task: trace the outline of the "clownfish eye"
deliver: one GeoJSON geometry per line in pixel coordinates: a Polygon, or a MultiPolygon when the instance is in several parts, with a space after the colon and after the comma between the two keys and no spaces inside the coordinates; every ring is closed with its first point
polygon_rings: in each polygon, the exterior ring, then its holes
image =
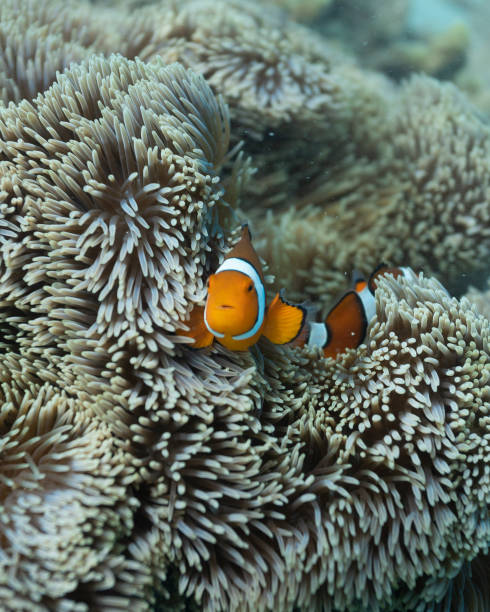
{"type": "Polygon", "coordinates": [[[248,287],[247,286],[247,291],[250,292],[253,290],[253,283],[250,283],[248,287]]]}

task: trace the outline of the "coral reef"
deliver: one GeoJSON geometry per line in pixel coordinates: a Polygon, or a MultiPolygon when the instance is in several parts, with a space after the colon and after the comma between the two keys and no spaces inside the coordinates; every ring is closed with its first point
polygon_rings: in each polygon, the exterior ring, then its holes
{"type": "Polygon", "coordinates": [[[5,1],[0,8],[1,91],[0,132],[0,605],[5,610],[178,609],[229,610],[421,611],[468,604],[483,612],[489,600],[484,588],[489,535],[490,356],[488,319],[466,298],[451,298],[435,278],[381,279],[376,294],[377,313],[364,345],[333,362],[308,349],[278,348],[262,340],[263,365],[250,354],[215,348],[195,352],[177,333],[196,304],[203,304],[206,280],[229,247],[240,214],[252,218],[269,268],[294,300],[308,296],[325,309],[348,280],[344,273],[357,266],[366,272],[382,259],[431,271],[451,283],[461,270],[474,274],[484,267],[489,253],[489,129],[454,87],[418,76],[398,89],[378,75],[362,71],[322,39],[259,2],[168,1],[133,9],[131,3],[99,7],[48,0],[5,1]]]}

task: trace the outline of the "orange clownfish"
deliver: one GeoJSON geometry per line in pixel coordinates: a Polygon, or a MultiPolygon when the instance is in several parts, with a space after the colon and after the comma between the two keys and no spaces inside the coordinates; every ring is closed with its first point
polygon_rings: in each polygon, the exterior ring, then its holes
{"type": "Polygon", "coordinates": [[[257,342],[262,335],[275,344],[288,344],[298,338],[305,325],[307,311],[303,306],[291,304],[285,301],[279,292],[267,307],[266,303],[266,294],[263,273],[258,256],[251,243],[251,236],[247,225],[244,225],[240,240],[229,253],[213,275],[208,278],[208,291],[205,306],[195,306],[186,324],[190,331],[178,331],[179,334],[195,339],[192,348],[201,348],[211,345],[214,339],[228,349],[241,351],[246,350],[257,342]]]}
{"type": "Polygon", "coordinates": [[[390,274],[395,277],[402,276],[409,277],[413,273],[410,268],[398,267],[390,267],[382,264],[374,270],[367,282],[362,277],[355,280],[353,289],[344,294],[327,315],[325,322],[320,323],[314,322],[310,323],[308,337],[306,342],[308,346],[319,346],[323,348],[325,357],[335,358],[341,353],[350,348],[356,348],[364,341],[368,325],[374,317],[376,312],[376,304],[374,295],[380,276],[390,274]]]}

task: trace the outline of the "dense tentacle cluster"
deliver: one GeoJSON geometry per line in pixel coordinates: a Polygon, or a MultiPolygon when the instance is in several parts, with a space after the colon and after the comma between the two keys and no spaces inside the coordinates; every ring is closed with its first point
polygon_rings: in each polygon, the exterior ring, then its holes
{"type": "Polygon", "coordinates": [[[0,519],[1,525],[0,598],[4,609],[24,609],[27,602],[45,606],[52,602],[68,604],[78,598],[74,592],[91,583],[94,591],[106,590],[114,580],[114,573],[118,572],[117,565],[124,566],[130,562],[114,555],[115,543],[133,530],[133,511],[138,502],[128,492],[128,486],[134,478],[124,453],[117,449],[108,427],[83,410],[65,393],[48,384],[40,385],[30,384],[20,393],[10,383],[17,374],[1,365],[0,372],[1,389],[0,454],[2,468],[0,476],[0,519]]]}
{"type": "Polygon", "coordinates": [[[88,3],[65,2],[60,0],[5,0],[0,7],[0,103],[19,102],[23,99],[33,99],[37,94],[45,91],[55,80],[57,71],[63,71],[73,62],[78,62],[96,52],[112,53],[122,48],[122,39],[118,33],[122,28],[106,27],[119,21],[123,24],[127,22],[112,11],[99,10],[96,16],[88,3]]]}
{"type": "MultiPolygon", "coordinates": [[[[220,246],[217,223],[224,193],[218,175],[228,144],[228,121],[226,108],[212,96],[202,80],[177,65],[169,67],[124,61],[120,56],[108,60],[98,57],[65,72],[48,92],[32,103],[26,101],[5,111],[0,122],[5,156],[14,161],[19,172],[22,167],[21,189],[29,195],[24,223],[27,236],[22,244],[27,263],[19,255],[9,268],[21,262],[24,285],[41,288],[30,299],[30,307],[46,316],[46,331],[52,335],[117,338],[119,345],[132,341],[140,351],[170,350],[174,342],[168,338],[189,309],[189,303],[203,298],[207,254],[220,246]]],[[[14,199],[17,183],[6,177],[5,200],[14,199]]],[[[5,217],[5,233],[12,222],[5,217]]],[[[5,290],[13,290],[5,278],[5,290]]]]}
{"type": "Polygon", "coordinates": [[[461,289],[461,273],[472,276],[484,271],[490,254],[489,214],[490,167],[488,163],[490,132],[469,104],[451,84],[443,85],[426,77],[415,77],[399,91],[398,102],[386,119],[385,143],[374,159],[353,166],[352,174],[342,172],[333,175],[333,184],[327,177],[313,197],[314,207],[274,214],[261,226],[264,242],[260,252],[269,262],[280,283],[292,282],[296,291],[320,299],[324,309],[346,284],[345,274],[356,268],[367,274],[381,261],[432,271],[451,288],[461,289]],[[335,236],[343,236],[340,245],[335,236]]]}
{"type": "Polygon", "coordinates": [[[459,607],[460,609],[469,610],[476,612],[484,612],[490,608],[490,594],[488,588],[488,570],[490,559],[488,554],[480,554],[470,563],[465,563],[462,569],[459,573],[451,582],[450,586],[442,600],[436,604],[433,608],[435,612],[442,612],[446,610],[459,607]]]}
{"type": "MultiPolygon", "coordinates": [[[[37,578],[30,591],[40,601],[82,601],[91,606],[107,605],[127,609],[129,602],[147,610],[158,577],[162,578],[169,555],[166,546],[148,534],[136,535],[134,512],[139,505],[127,489],[147,467],[142,457],[126,453],[128,443],[114,434],[118,421],[94,416],[104,402],[101,388],[115,399],[119,381],[137,380],[136,374],[150,367],[155,350],[172,351],[176,324],[202,295],[207,259],[217,261],[223,239],[218,226],[223,193],[218,174],[228,143],[227,110],[198,77],[178,66],[166,67],[159,61],[153,67],[115,57],[108,60],[97,57],[64,73],[47,93],[32,102],[26,100],[2,113],[3,153],[7,161],[1,161],[0,222],[0,331],[2,402],[2,481],[5,486],[6,521],[13,521],[18,514],[9,487],[15,487],[18,504],[25,504],[24,489],[36,488],[35,526],[26,525],[27,532],[39,531],[27,548],[20,544],[26,560],[18,558],[20,578],[1,568],[2,599],[8,605],[24,605],[27,575],[37,567],[44,577],[52,573],[47,590],[37,578]],[[81,507],[51,545],[51,556],[60,555],[55,564],[47,567],[37,548],[48,538],[42,513],[54,513],[53,524],[64,521],[63,503],[81,507]],[[31,456],[36,457],[51,470],[61,492],[53,494],[51,485],[31,456]],[[22,426],[28,408],[41,423],[39,435],[22,426]],[[83,487],[96,491],[99,484],[104,492],[90,500],[83,487]],[[78,543],[85,529],[94,529],[94,538],[78,543]],[[74,501],[70,502],[70,477],[74,482],[74,501]],[[44,502],[52,494],[54,506],[44,502]],[[67,554],[72,565],[62,565],[67,554]],[[37,481],[31,488],[29,473],[37,481]],[[137,339],[147,333],[146,342],[137,339]]],[[[183,365],[169,363],[166,376],[155,369],[148,405],[160,401],[168,415],[170,373],[183,365]]],[[[22,535],[20,517],[2,543],[7,565],[12,563],[22,535]]],[[[189,384],[179,391],[187,405],[189,384]]],[[[122,412],[123,398],[114,406],[122,412]]],[[[175,387],[182,381],[177,371],[175,387]]]]}
{"type": "Polygon", "coordinates": [[[13,20],[0,21],[0,101],[6,105],[11,101],[18,102],[23,98],[31,99],[48,88],[55,79],[57,70],[63,71],[71,62],[80,61],[91,53],[90,49],[72,42],[66,42],[59,36],[49,34],[47,26],[32,26],[28,27],[13,20]]]}
{"type": "MultiPolygon", "coordinates": [[[[207,0],[189,0],[168,11],[165,3],[155,3],[151,8],[162,16],[155,40],[142,51],[144,59],[159,55],[168,61],[178,61],[204,75],[215,91],[222,94],[230,107],[234,141],[243,140],[244,150],[251,155],[258,170],[255,179],[249,186],[249,202],[262,206],[287,206],[294,200],[308,199],[328,167],[339,164],[338,174],[355,156],[362,165],[363,157],[372,153],[379,144],[379,134],[373,135],[384,125],[378,119],[387,102],[387,84],[381,77],[363,74],[353,63],[312,32],[284,18],[282,13],[256,2],[211,2],[207,0]],[[309,159],[307,177],[300,159],[309,159]]],[[[352,179],[345,178],[345,182],[353,188],[352,179]]],[[[156,19],[154,14],[147,19],[156,19]]]]}
{"type": "MultiPolygon", "coordinates": [[[[378,316],[370,331],[367,346],[345,356],[340,362],[320,360],[316,355],[266,350],[265,381],[229,377],[229,392],[189,410],[178,398],[173,406],[183,424],[168,426],[171,417],[147,405],[148,428],[133,430],[133,437],[152,457],[146,510],[151,521],[175,548],[172,555],[179,567],[180,589],[207,609],[283,609],[295,603],[303,609],[350,610],[380,610],[411,609],[441,599],[466,560],[471,560],[488,542],[489,471],[487,466],[489,389],[488,322],[471,310],[468,303],[451,300],[435,281],[420,279],[415,285],[383,279],[377,297],[378,316]],[[251,410],[250,386],[264,395],[259,421],[251,410]],[[200,412],[212,400],[215,407],[203,423],[200,412]]],[[[205,357],[197,355],[194,363],[204,363],[205,357]]],[[[233,372],[238,364],[225,364],[233,372]]]]}
{"type": "Polygon", "coordinates": [[[395,169],[403,186],[381,222],[386,255],[394,259],[408,261],[415,267],[429,266],[446,277],[463,272],[484,270],[490,254],[490,210],[489,206],[490,184],[490,170],[488,162],[490,151],[490,128],[481,121],[476,111],[451,84],[442,85],[434,80],[418,77],[410,80],[400,94],[400,106],[394,115],[392,156],[397,162],[395,169]]]}
{"type": "Polygon", "coordinates": [[[466,295],[466,296],[472,304],[474,304],[479,312],[488,319],[490,319],[490,279],[487,283],[487,288],[480,291],[471,286],[466,295]]]}
{"type": "MultiPolygon", "coordinates": [[[[75,48],[79,45],[93,52],[109,54],[118,50],[123,43],[123,28],[127,23],[127,15],[99,5],[95,11],[92,2],[72,0],[4,0],[0,7],[0,23],[4,24],[8,23],[13,28],[14,40],[16,31],[33,32],[40,28],[39,33],[43,33],[43,38],[47,36],[51,40],[59,39],[58,45],[64,42],[68,44],[65,48],[66,53],[70,53],[69,43],[75,48]]],[[[39,67],[50,72],[49,62],[39,67]]],[[[44,47],[40,40],[41,45],[40,50],[44,47]]]]}

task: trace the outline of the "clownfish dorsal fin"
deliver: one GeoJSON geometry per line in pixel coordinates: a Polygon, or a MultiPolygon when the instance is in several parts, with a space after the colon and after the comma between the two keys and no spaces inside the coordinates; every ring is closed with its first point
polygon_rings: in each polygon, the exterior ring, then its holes
{"type": "Polygon", "coordinates": [[[275,296],[268,308],[262,333],[267,339],[276,344],[287,344],[292,342],[299,336],[303,329],[306,321],[307,311],[304,306],[289,303],[283,298],[282,291],[275,296]]]}
{"type": "Polygon", "coordinates": [[[265,283],[261,264],[258,256],[251,242],[251,234],[247,224],[242,225],[242,231],[240,239],[224,258],[226,259],[235,258],[242,259],[250,263],[256,270],[262,282],[265,283]]]}
{"type": "Polygon", "coordinates": [[[353,273],[352,274],[352,286],[355,291],[358,292],[362,291],[368,284],[365,278],[362,273],[358,270],[354,269],[353,273]]]}

